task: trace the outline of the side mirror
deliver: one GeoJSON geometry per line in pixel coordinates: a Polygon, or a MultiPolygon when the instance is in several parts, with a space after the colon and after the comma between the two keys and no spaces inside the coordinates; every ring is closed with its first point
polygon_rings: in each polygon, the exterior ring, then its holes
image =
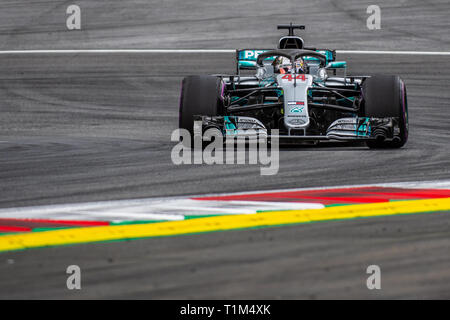
{"type": "Polygon", "coordinates": [[[326,68],[329,69],[338,69],[347,68],[347,64],[346,61],[335,61],[327,64],[326,68]]]}
{"type": "Polygon", "coordinates": [[[256,61],[251,61],[243,60],[238,62],[240,68],[243,69],[256,69],[256,61]]]}
{"type": "Polygon", "coordinates": [[[346,61],[336,61],[328,63],[325,69],[331,69],[333,70],[333,74],[335,77],[337,73],[336,70],[339,69],[343,69],[344,71],[344,78],[346,78],[347,69],[347,65],[346,61]]]}
{"type": "Polygon", "coordinates": [[[274,75],[274,68],[273,66],[268,64],[262,67],[257,67],[256,77],[261,80],[265,78],[270,77],[274,75]]]}

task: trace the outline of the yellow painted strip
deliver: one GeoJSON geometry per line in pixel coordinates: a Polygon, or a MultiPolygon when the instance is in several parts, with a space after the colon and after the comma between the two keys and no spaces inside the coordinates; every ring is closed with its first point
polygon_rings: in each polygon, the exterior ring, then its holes
{"type": "Polygon", "coordinates": [[[319,221],[368,217],[440,211],[450,210],[450,198],[404,201],[332,207],[321,209],[270,212],[248,215],[219,216],[179,221],[145,224],[77,228],[31,233],[11,235],[0,236],[0,251],[6,251],[48,246],[62,245],[102,241],[128,239],[196,233],[247,228],[283,225],[319,221]]]}

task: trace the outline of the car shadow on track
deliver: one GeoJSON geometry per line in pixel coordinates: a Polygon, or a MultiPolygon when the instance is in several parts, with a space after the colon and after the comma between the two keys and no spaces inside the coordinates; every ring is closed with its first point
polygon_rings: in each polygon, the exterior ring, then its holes
{"type": "Polygon", "coordinates": [[[297,144],[291,143],[283,143],[281,141],[279,147],[280,151],[292,151],[309,150],[332,151],[357,151],[370,150],[365,144],[364,142],[330,142],[308,143],[297,144]]]}

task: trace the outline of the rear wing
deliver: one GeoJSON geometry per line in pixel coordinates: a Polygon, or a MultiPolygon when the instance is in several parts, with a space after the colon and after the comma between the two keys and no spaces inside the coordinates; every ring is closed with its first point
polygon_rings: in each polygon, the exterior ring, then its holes
{"type": "MultiPolygon", "coordinates": [[[[267,51],[274,50],[272,49],[242,49],[240,50],[236,50],[236,63],[237,73],[239,74],[241,70],[256,70],[256,61],[259,55],[260,54],[267,51]]],[[[335,50],[322,49],[310,48],[304,48],[304,49],[318,52],[326,56],[327,64],[331,62],[335,61],[336,55],[335,50]]],[[[308,63],[319,61],[319,59],[312,57],[302,57],[308,63]]],[[[272,57],[265,59],[268,61],[272,61],[275,59],[272,57]]]]}

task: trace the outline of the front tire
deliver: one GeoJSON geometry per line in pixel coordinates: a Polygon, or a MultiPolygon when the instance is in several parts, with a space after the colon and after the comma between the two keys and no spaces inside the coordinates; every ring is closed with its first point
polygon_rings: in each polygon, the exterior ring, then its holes
{"type": "Polygon", "coordinates": [[[403,81],[397,76],[386,76],[374,76],[365,80],[362,86],[362,90],[364,99],[364,116],[377,118],[394,117],[398,118],[399,131],[399,139],[391,141],[382,141],[372,140],[365,142],[369,148],[400,148],[406,144],[408,137],[408,119],[407,100],[406,87],[403,81]]]}
{"type": "Polygon", "coordinates": [[[223,113],[222,93],[223,87],[221,79],[213,76],[188,76],[183,79],[181,92],[179,118],[179,127],[188,130],[193,138],[193,126],[194,122],[193,115],[216,116],[223,113]]]}

